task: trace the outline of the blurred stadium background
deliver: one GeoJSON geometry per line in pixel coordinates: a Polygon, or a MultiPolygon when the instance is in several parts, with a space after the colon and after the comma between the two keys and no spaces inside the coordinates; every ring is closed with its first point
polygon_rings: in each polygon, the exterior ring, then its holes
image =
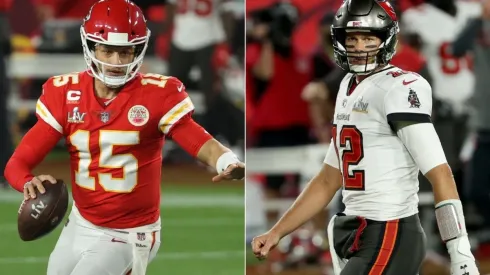
{"type": "MultiPolygon", "coordinates": [[[[170,141],[165,147],[162,186],[162,245],[155,261],[150,265],[148,274],[244,274],[244,190],[242,181],[216,184],[210,181],[214,173],[192,159],[170,141]]],[[[6,70],[0,65],[0,104],[1,130],[4,134],[0,144],[0,167],[2,171],[10,154],[23,135],[36,121],[34,113],[36,101],[41,92],[41,86],[48,77],[86,69],[79,32],[81,20],[95,0],[0,0],[0,60],[5,59],[6,70]]],[[[200,90],[201,72],[197,66],[193,66],[188,77],[182,77],[196,108],[195,119],[206,126],[208,131],[243,157],[244,143],[244,85],[243,68],[244,46],[244,1],[233,0],[224,5],[211,5],[229,15],[227,23],[235,27],[229,38],[217,44],[210,62],[215,74],[215,79],[204,79],[214,83],[213,93],[218,103],[212,106],[205,99],[205,93],[200,90]],[[219,114],[218,121],[209,122],[210,113],[219,114]]],[[[59,229],[43,239],[30,243],[23,243],[17,235],[17,211],[23,196],[8,187],[4,179],[0,178],[0,228],[2,238],[0,256],[0,273],[25,275],[42,274],[46,268],[49,255],[60,233],[59,229]]],[[[134,2],[143,9],[152,33],[142,72],[147,73],[168,74],[171,41],[174,30],[169,14],[171,4],[164,0],[144,1],[134,2]]],[[[51,174],[68,182],[70,178],[67,154],[62,143],[51,153],[37,169],[36,173],[51,174]]],[[[172,1],[179,6],[185,0],[172,1]]],[[[182,13],[182,9],[175,9],[178,15],[182,13]]],[[[215,28],[205,33],[218,32],[215,28]]]]}
{"type": "MultiPolygon", "coordinates": [[[[317,173],[329,146],[332,116],[338,86],[345,73],[335,65],[330,38],[330,26],[335,12],[341,4],[342,0],[299,0],[283,1],[293,5],[293,8],[278,5],[276,0],[247,0],[246,5],[247,36],[246,53],[247,148],[246,213],[247,243],[255,236],[268,230],[291,204],[309,179],[317,173]],[[271,71],[267,64],[273,64],[271,71]]],[[[481,119],[482,114],[490,103],[488,87],[480,85],[488,73],[485,67],[489,60],[488,18],[473,10],[473,16],[468,16],[469,11],[459,7],[461,3],[473,5],[478,10],[483,1],[443,0],[388,0],[398,11],[401,28],[398,52],[391,63],[403,69],[418,72],[432,83],[434,90],[433,120],[452,168],[465,209],[467,226],[475,255],[483,274],[490,273],[489,230],[488,206],[478,202],[488,202],[490,191],[482,187],[490,186],[490,177],[481,176],[489,168],[478,167],[478,163],[488,163],[486,119],[481,119]],[[460,69],[468,74],[454,86],[441,91],[442,84],[460,69]],[[418,20],[413,19],[418,11],[436,10],[432,17],[422,15],[418,20]],[[448,45],[454,48],[454,54],[446,51],[448,45]],[[446,25],[451,25],[452,31],[444,31],[446,25]],[[439,57],[429,65],[434,55],[439,57]],[[472,59],[479,65],[473,67],[472,59]]],[[[267,261],[257,261],[247,245],[247,274],[332,274],[326,236],[326,227],[329,216],[343,209],[338,193],[328,208],[303,227],[283,239],[267,261]]],[[[420,215],[428,240],[428,250],[420,274],[449,274],[448,255],[445,247],[441,242],[435,221],[431,185],[421,176],[420,191],[420,215]]]]}

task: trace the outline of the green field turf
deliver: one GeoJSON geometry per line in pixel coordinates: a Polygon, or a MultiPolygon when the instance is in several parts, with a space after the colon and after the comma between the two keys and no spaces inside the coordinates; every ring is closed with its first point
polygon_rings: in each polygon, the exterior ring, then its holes
{"type": "MultiPolygon", "coordinates": [[[[212,187],[187,186],[183,187],[171,185],[163,188],[162,211],[162,244],[156,259],[150,264],[147,274],[152,275],[162,274],[215,275],[244,275],[244,193],[243,188],[218,186],[212,187]]],[[[42,239],[32,242],[22,242],[17,235],[16,226],[17,212],[22,196],[14,191],[0,192],[0,234],[1,238],[0,261],[0,274],[17,275],[35,275],[46,274],[47,260],[61,230],[61,226],[56,231],[42,239]]]]}

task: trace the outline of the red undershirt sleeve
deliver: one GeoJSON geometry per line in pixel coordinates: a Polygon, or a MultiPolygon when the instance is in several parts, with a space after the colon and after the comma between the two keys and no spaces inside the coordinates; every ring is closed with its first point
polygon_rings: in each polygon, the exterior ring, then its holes
{"type": "Polygon", "coordinates": [[[190,114],[188,114],[181,118],[170,130],[167,136],[168,136],[177,143],[187,152],[192,156],[196,157],[201,147],[209,140],[213,138],[203,127],[198,124],[192,119],[190,114]]]}
{"type": "Polygon", "coordinates": [[[33,178],[32,171],[46,156],[54,147],[62,136],[62,134],[40,119],[25,135],[7,164],[4,173],[5,177],[11,186],[20,192],[23,192],[24,184],[33,178]]]}

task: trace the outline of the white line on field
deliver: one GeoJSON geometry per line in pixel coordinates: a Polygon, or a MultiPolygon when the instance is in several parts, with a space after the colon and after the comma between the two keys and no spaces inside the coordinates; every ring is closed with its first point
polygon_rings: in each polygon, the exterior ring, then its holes
{"type": "MultiPolygon", "coordinates": [[[[233,251],[213,251],[191,252],[163,252],[156,255],[155,261],[170,260],[186,260],[191,258],[208,259],[224,259],[237,258],[244,257],[244,251],[235,250],[233,251]]],[[[48,262],[48,257],[0,257],[0,264],[31,264],[44,263],[48,262]]]]}
{"type": "MultiPolygon", "coordinates": [[[[219,207],[244,208],[244,197],[240,195],[224,194],[192,194],[170,193],[161,193],[162,198],[160,204],[162,208],[179,208],[202,207],[219,207]]],[[[20,203],[22,199],[22,195],[15,191],[7,191],[5,192],[0,192],[0,203],[20,203]]],[[[72,198],[70,194],[70,202],[72,198]]]]}
{"type": "MultiPolygon", "coordinates": [[[[162,218],[162,230],[165,230],[166,227],[187,227],[191,226],[208,227],[216,227],[235,226],[239,226],[243,227],[243,220],[238,219],[234,218],[218,218],[196,219],[168,219],[162,218]]],[[[17,223],[0,223],[0,232],[17,231],[17,223]]]]}

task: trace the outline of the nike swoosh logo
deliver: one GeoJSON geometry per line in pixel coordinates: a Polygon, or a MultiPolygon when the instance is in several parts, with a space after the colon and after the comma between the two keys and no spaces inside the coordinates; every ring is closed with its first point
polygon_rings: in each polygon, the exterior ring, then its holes
{"type": "Polygon", "coordinates": [[[115,239],[117,238],[112,238],[111,242],[115,242],[124,243],[126,244],[127,242],[120,240],[115,239]]]}
{"type": "Polygon", "coordinates": [[[403,80],[403,85],[407,85],[414,82],[418,80],[419,79],[417,79],[409,81],[403,80]]]}
{"type": "Polygon", "coordinates": [[[179,87],[178,86],[178,91],[181,92],[182,92],[182,91],[184,88],[184,84],[180,84],[182,85],[179,87]]]}

